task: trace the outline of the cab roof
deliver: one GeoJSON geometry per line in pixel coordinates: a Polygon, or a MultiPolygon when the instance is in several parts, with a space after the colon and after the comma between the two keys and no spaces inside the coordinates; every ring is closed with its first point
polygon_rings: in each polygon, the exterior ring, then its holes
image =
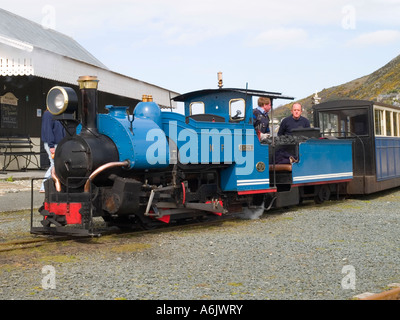
{"type": "Polygon", "coordinates": [[[233,88],[220,88],[218,89],[207,89],[195,91],[183,94],[171,99],[175,101],[184,102],[195,97],[203,96],[215,93],[219,94],[220,93],[237,93],[249,95],[249,96],[268,97],[272,99],[281,99],[294,100],[294,98],[292,97],[282,95],[282,93],[264,91],[260,90],[245,89],[233,88]]]}

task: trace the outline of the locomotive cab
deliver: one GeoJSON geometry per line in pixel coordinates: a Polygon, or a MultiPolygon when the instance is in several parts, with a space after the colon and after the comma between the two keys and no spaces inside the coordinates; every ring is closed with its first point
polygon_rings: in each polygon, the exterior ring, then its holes
{"type": "Polygon", "coordinates": [[[253,110],[253,97],[258,96],[270,97],[271,101],[275,99],[293,99],[292,97],[288,97],[276,92],[270,92],[255,90],[232,88],[221,88],[219,89],[209,89],[191,92],[174,98],[175,101],[184,102],[184,110],[187,124],[191,118],[196,121],[202,121],[249,124],[252,124],[253,110]]]}

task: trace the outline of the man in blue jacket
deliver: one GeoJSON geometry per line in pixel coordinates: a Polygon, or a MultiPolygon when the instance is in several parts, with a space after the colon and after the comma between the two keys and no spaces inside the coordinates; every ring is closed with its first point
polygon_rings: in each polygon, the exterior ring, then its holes
{"type": "Polygon", "coordinates": [[[292,129],[301,128],[310,128],[310,123],[308,119],[302,116],[301,115],[302,111],[302,107],[300,103],[294,103],[291,109],[292,116],[287,117],[282,120],[280,126],[280,128],[278,132],[278,136],[285,135],[292,135],[292,129]]]}
{"type": "Polygon", "coordinates": [[[257,135],[259,139],[264,135],[268,135],[270,133],[269,122],[270,120],[268,114],[272,107],[270,98],[266,97],[260,97],[258,100],[258,105],[253,111],[253,125],[256,131],[257,135]]]}
{"type": "Polygon", "coordinates": [[[50,166],[45,174],[40,191],[40,192],[44,192],[44,181],[51,177],[51,171],[54,165],[54,156],[55,150],[58,144],[65,136],[65,132],[64,128],[60,122],[54,119],[52,115],[47,109],[42,116],[41,139],[43,143],[45,149],[49,157],[50,162],[50,166]]]}

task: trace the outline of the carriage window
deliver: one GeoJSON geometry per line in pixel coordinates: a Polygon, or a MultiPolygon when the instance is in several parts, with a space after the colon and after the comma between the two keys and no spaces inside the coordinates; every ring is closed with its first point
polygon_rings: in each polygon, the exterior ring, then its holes
{"type": "Polygon", "coordinates": [[[395,112],[393,112],[393,132],[394,136],[399,136],[398,127],[399,113],[395,112]]]}
{"type": "Polygon", "coordinates": [[[230,120],[235,121],[240,121],[244,119],[245,115],[245,100],[243,99],[231,99],[229,103],[230,120]]]}
{"type": "Polygon", "coordinates": [[[390,109],[383,107],[376,107],[375,105],[374,113],[375,135],[380,136],[391,136],[400,137],[400,113],[393,110],[394,109],[390,109]]]}
{"type": "Polygon", "coordinates": [[[385,111],[385,115],[386,129],[386,136],[392,136],[392,112],[388,111],[385,111]]]}
{"type": "Polygon", "coordinates": [[[327,135],[332,135],[337,136],[339,132],[338,129],[339,125],[338,120],[338,116],[337,114],[324,112],[320,118],[320,127],[323,133],[327,135]]]}
{"type": "Polygon", "coordinates": [[[192,102],[190,105],[190,115],[203,114],[205,113],[205,106],[203,102],[192,102]]]}
{"type": "Polygon", "coordinates": [[[336,110],[320,112],[319,123],[321,130],[324,135],[331,135],[337,137],[345,137],[355,135],[368,135],[368,111],[365,107],[360,109],[336,110]]]}
{"type": "Polygon", "coordinates": [[[352,134],[354,134],[360,136],[368,136],[369,134],[368,109],[364,108],[366,109],[359,109],[347,110],[348,115],[349,119],[349,123],[350,127],[348,131],[352,134]]]}
{"type": "Polygon", "coordinates": [[[383,110],[375,109],[374,113],[375,123],[375,135],[383,135],[384,133],[384,124],[383,117],[384,119],[384,114],[383,110]]]}

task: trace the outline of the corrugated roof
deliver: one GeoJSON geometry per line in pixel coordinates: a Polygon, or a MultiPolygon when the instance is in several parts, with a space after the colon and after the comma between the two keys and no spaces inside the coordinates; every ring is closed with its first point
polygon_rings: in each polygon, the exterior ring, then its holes
{"type": "Polygon", "coordinates": [[[0,76],[15,76],[32,75],[56,81],[60,81],[71,84],[76,84],[79,76],[86,75],[97,76],[100,81],[98,90],[135,99],[140,101],[143,94],[151,94],[154,100],[162,107],[176,107],[176,103],[171,101],[171,97],[179,94],[176,92],[111,71],[75,41],[71,38],[56,31],[47,29],[38,24],[4,10],[0,8],[0,76]]]}
{"type": "Polygon", "coordinates": [[[18,40],[34,47],[46,50],[57,54],[75,59],[101,68],[108,69],[107,67],[86,50],[77,42],[72,38],[51,29],[45,29],[39,24],[19,16],[0,8],[0,39],[18,40]]]}

